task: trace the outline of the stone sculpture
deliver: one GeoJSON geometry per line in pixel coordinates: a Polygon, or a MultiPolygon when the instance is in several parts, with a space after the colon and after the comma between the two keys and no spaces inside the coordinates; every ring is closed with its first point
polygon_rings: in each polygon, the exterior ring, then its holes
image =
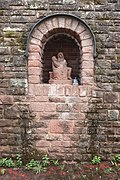
{"type": "Polygon", "coordinates": [[[70,84],[72,83],[71,72],[72,68],[68,67],[67,64],[67,63],[62,52],[59,52],[56,59],[56,56],[53,56],[52,59],[52,68],[53,72],[49,72],[50,76],[50,78],[49,83],[52,84],[52,83],[57,84],[70,84]]]}

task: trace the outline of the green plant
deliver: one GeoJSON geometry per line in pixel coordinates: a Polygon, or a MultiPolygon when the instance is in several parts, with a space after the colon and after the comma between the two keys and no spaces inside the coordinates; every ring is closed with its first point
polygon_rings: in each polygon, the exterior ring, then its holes
{"type": "Polygon", "coordinates": [[[27,169],[30,170],[31,169],[35,169],[35,166],[36,168],[39,164],[40,166],[40,162],[33,159],[31,161],[26,164],[27,169]]]}
{"type": "Polygon", "coordinates": [[[49,165],[50,163],[50,161],[48,155],[47,154],[43,156],[42,159],[42,166],[45,167],[49,165]]]}
{"type": "Polygon", "coordinates": [[[63,171],[65,167],[65,164],[61,164],[63,165],[60,165],[60,169],[63,171]]]}
{"type": "Polygon", "coordinates": [[[7,158],[4,158],[0,159],[0,167],[3,167],[5,164],[5,160],[6,162],[7,158]]]}
{"type": "Polygon", "coordinates": [[[6,170],[7,169],[1,169],[1,170],[0,174],[3,175],[5,174],[6,170]]]}
{"type": "Polygon", "coordinates": [[[18,154],[16,157],[16,165],[19,167],[21,167],[23,164],[22,160],[21,155],[18,154]]]}
{"type": "Polygon", "coordinates": [[[106,169],[105,168],[105,172],[111,173],[113,170],[111,167],[106,169]]]}
{"type": "Polygon", "coordinates": [[[11,158],[7,159],[6,158],[5,165],[7,167],[15,167],[15,164],[11,158]]]}
{"type": "Polygon", "coordinates": [[[11,158],[7,159],[9,158],[4,158],[0,159],[0,167],[15,167],[15,164],[11,158]]]}
{"type": "Polygon", "coordinates": [[[36,174],[40,173],[42,169],[45,173],[46,171],[46,167],[43,167],[46,165],[44,163],[33,159],[31,161],[26,164],[26,166],[28,170],[32,170],[36,171],[36,174]]]}
{"type": "Polygon", "coordinates": [[[117,166],[117,163],[120,163],[120,154],[116,154],[118,155],[115,155],[111,161],[111,164],[117,166]]]}
{"type": "Polygon", "coordinates": [[[40,164],[36,164],[38,165],[33,168],[36,172],[36,174],[39,174],[40,173],[42,169],[42,165],[39,163],[40,164]]]}
{"type": "Polygon", "coordinates": [[[59,160],[51,160],[52,163],[57,166],[59,165],[59,160]]]}
{"type": "Polygon", "coordinates": [[[94,156],[92,160],[92,164],[100,164],[101,162],[101,157],[99,156],[94,156]]]}
{"type": "Polygon", "coordinates": [[[116,155],[115,156],[114,158],[116,162],[120,163],[120,154],[116,155]]]}

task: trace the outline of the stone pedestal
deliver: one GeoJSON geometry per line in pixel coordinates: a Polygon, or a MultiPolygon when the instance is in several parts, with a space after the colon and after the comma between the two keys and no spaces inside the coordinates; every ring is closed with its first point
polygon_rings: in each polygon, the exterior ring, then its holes
{"type": "Polygon", "coordinates": [[[72,80],[58,80],[50,79],[49,82],[49,84],[67,84],[72,85],[72,80]]]}

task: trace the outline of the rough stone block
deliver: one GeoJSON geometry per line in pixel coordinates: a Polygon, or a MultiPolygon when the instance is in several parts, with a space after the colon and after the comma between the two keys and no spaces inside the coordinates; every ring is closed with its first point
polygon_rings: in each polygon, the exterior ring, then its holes
{"type": "Polygon", "coordinates": [[[77,85],[73,85],[72,90],[72,96],[79,96],[79,86],[77,85]]]}
{"type": "Polygon", "coordinates": [[[82,77],[81,80],[81,84],[86,85],[90,85],[91,83],[91,86],[94,82],[94,81],[93,77],[82,77]]]}
{"type": "Polygon", "coordinates": [[[57,94],[57,86],[54,84],[52,84],[49,89],[49,94],[47,95],[52,96],[56,96],[57,94]]]}
{"type": "Polygon", "coordinates": [[[80,97],[86,97],[87,95],[87,87],[80,87],[80,97]]]}
{"type": "Polygon", "coordinates": [[[20,116],[19,107],[17,105],[11,106],[7,106],[6,104],[4,112],[4,117],[7,119],[13,119],[20,118],[20,116]]]}
{"type": "Polygon", "coordinates": [[[40,40],[35,38],[31,38],[30,43],[33,44],[39,45],[41,48],[42,44],[40,40]]]}
{"type": "Polygon", "coordinates": [[[106,92],[105,94],[104,92],[104,102],[111,103],[118,102],[118,98],[119,98],[117,93],[110,92],[106,92]]]}
{"type": "Polygon", "coordinates": [[[29,67],[28,71],[28,75],[30,75],[39,76],[40,74],[40,68],[38,67],[29,67]]]}
{"type": "Polygon", "coordinates": [[[80,104],[78,103],[73,103],[69,104],[69,106],[70,112],[79,113],[80,111],[80,104]]]}
{"type": "Polygon", "coordinates": [[[41,66],[41,62],[39,60],[35,60],[33,61],[28,61],[28,67],[40,67],[41,66]]]}
{"type": "Polygon", "coordinates": [[[75,31],[77,31],[75,32],[79,34],[80,37],[80,33],[82,33],[84,30],[85,32],[85,27],[81,24],[79,24],[76,29],[75,31]]]}
{"type": "Polygon", "coordinates": [[[93,45],[92,39],[83,39],[81,42],[82,47],[90,46],[93,45]]]}
{"type": "Polygon", "coordinates": [[[65,18],[63,17],[59,17],[58,20],[59,28],[64,28],[65,26],[65,18]]]}
{"type": "Polygon", "coordinates": [[[65,147],[70,147],[70,141],[52,141],[51,143],[51,147],[62,147],[60,148],[65,147]]]}
{"type": "MultiPolygon", "coordinates": [[[[93,46],[86,46],[88,47],[83,47],[82,50],[83,53],[91,53],[92,55],[93,51],[93,46]]],[[[85,37],[84,36],[84,38],[85,38],[85,37]]],[[[87,38],[87,37],[86,36],[86,38],[87,38]]]]}
{"type": "Polygon", "coordinates": [[[67,29],[71,28],[72,20],[71,18],[66,18],[65,26],[67,29]]]}
{"type": "Polygon", "coordinates": [[[66,87],[65,85],[65,95],[67,96],[71,96],[72,94],[72,86],[71,85],[67,85],[66,87]]]}
{"type": "Polygon", "coordinates": [[[53,29],[54,28],[58,28],[59,24],[58,26],[58,20],[55,16],[55,18],[52,18],[53,29]]]}
{"type": "Polygon", "coordinates": [[[108,120],[113,121],[117,121],[119,117],[119,110],[108,110],[108,120]]]}
{"type": "Polygon", "coordinates": [[[0,101],[4,104],[10,104],[8,105],[13,104],[14,99],[13,96],[7,96],[3,95],[1,96],[0,97],[0,101]]]}
{"type": "Polygon", "coordinates": [[[39,27],[38,25],[38,29],[44,34],[48,33],[48,28],[47,27],[43,22],[42,25],[41,23],[39,27]]]}
{"type": "Polygon", "coordinates": [[[32,53],[37,52],[39,52],[37,53],[41,52],[41,50],[39,46],[40,45],[36,45],[30,44],[29,47],[29,52],[34,52],[32,53]]]}
{"type": "Polygon", "coordinates": [[[51,102],[47,103],[45,103],[44,110],[45,112],[49,112],[53,111],[53,113],[56,109],[56,104],[51,102]]]}
{"type": "Polygon", "coordinates": [[[88,30],[84,30],[86,31],[83,31],[80,35],[81,40],[86,40],[91,38],[91,36],[88,30]]]}
{"type": "Polygon", "coordinates": [[[29,83],[33,84],[37,84],[40,83],[40,77],[35,75],[31,75],[31,77],[30,75],[28,79],[29,83]]]}
{"type": "Polygon", "coordinates": [[[40,102],[31,102],[30,105],[31,110],[34,112],[39,112],[44,111],[44,104],[40,102]]]}
{"type": "Polygon", "coordinates": [[[44,96],[48,96],[49,90],[49,85],[48,84],[44,84],[43,87],[43,94],[44,96]]]}
{"type": "Polygon", "coordinates": [[[40,40],[41,41],[43,37],[43,35],[39,30],[35,29],[36,30],[32,33],[32,37],[33,37],[40,40]]]}
{"type": "MultiPolygon", "coordinates": [[[[83,61],[82,64],[82,69],[86,70],[87,69],[93,69],[94,67],[93,61],[89,62],[90,61],[83,61]]],[[[84,72],[84,71],[83,70],[83,72],[84,72]]]]}
{"type": "Polygon", "coordinates": [[[94,69],[83,69],[82,74],[83,77],[93,77],[94,75],[94,69]]]}
{"type": "Polygon", "coordinates": [[[35,53],[31,52],[33,53],[29,53],[28,60],[41,60],[40,54],[37,52],[35,53]]]}
{"type": "Polygon", "coordinates": [[[53,133],[59,133],[57,134],[61,133],[62,134],[63,133],[68,134],[69,132],[69,134],[73,133],[73,124],[74,126],[73,121],[63,121],[55,120],[51,120],[50,123],[50,132],[53,133]]]}
{"type": "Polygon", "coordinates": [[[46,21],[45,24],[46,25],[48,30],[54,29],[53,28],[52,20],[50,19],[46,21]]]}
{"type": "MultiPolygon", "coordinates": [[[[83,61],[91,61],[92,64],[94,61],[93,57],[93,53],[83,53],[82,58],[83,61]]],[[[86,48],[87,48],[87,47],[86,46],[86,48]]]]}
{"type": "Polygon", "coordinates": [[[57,104],[56,109],[57,112],[69,112],[70,110],[70,108],[68,104],[62,104],[64,103],[60,104],[57,104]]]}
{"type": "Polygon", "coordinates": [[[60,96],[64,96],[65,94],[65,87],[60,85],[61,86],[57,86],[57,95],[60,96]]]}
{"type": "Polygon", "coordinates": [[[74,32],[77,27],[79,23],[79,21],[74,19],[72,21],[71,28],[74,32]]]}
{"type": "Polygon", "coordinates": [[[37,147],[49,147],[50,146],[50,142],[48,141],[42,140],[38,140],[40,141],[36,141],[35,143],[37,147]]]}

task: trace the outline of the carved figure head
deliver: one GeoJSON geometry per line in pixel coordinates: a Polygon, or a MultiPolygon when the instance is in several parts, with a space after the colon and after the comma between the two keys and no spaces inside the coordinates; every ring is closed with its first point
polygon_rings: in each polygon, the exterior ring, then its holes
{"type": "Polygon", "coordinates": [[[64,60],[64,56],[62,52],[59,52],[58,55],[58,60],[64,60]]]}

